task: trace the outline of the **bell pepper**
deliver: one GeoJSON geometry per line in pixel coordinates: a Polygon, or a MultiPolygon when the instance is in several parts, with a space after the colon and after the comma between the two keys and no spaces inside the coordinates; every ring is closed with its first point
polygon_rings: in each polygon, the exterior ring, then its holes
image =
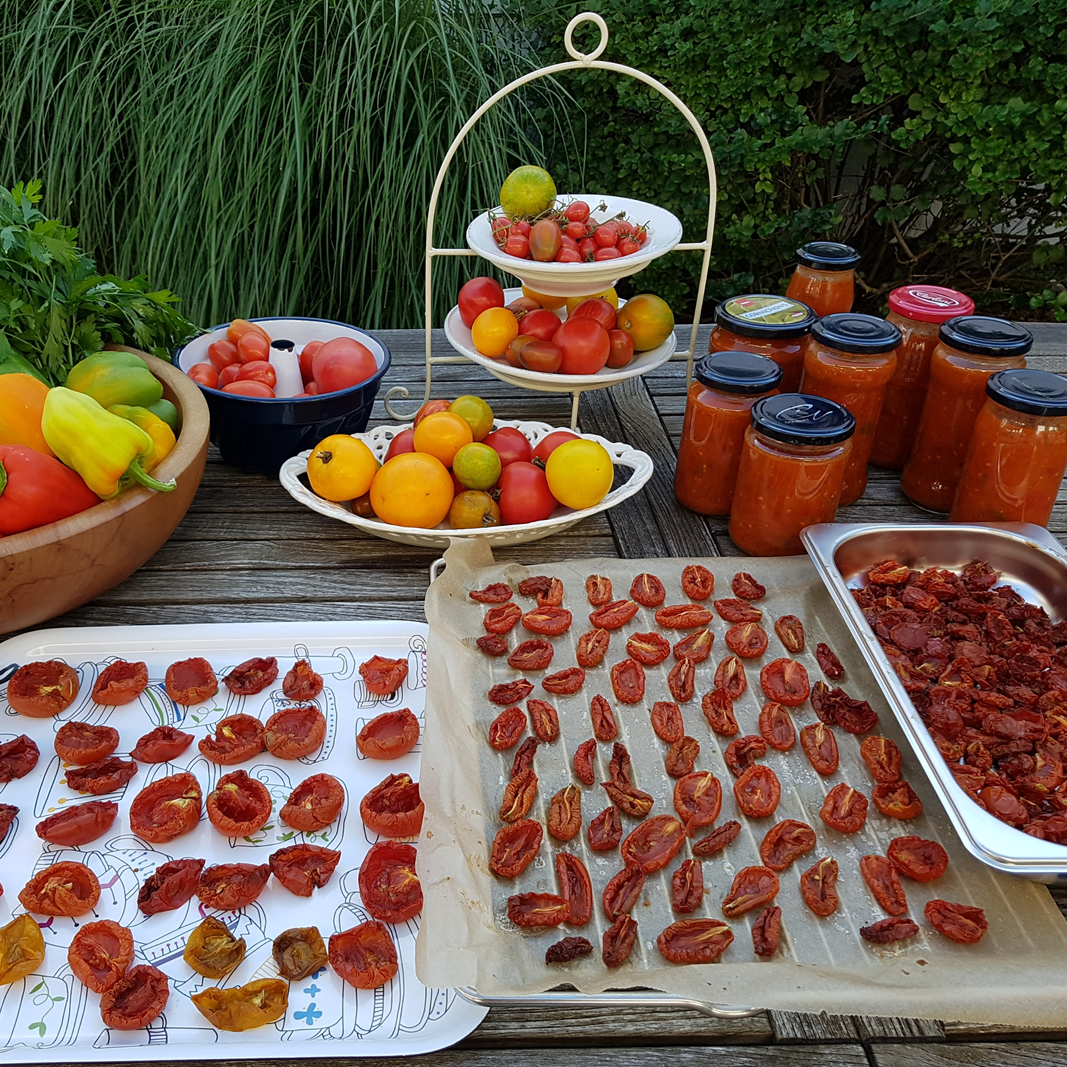
{"type": "Polygon", "coordinates": [[[25,445],[47,455],[52,455],[41,430],[41,421],[44,404],[48,391],[47,385],[37,379],[21,373],[0,374],[0,445],[25,445]]]}
{"type": "Polygon", "coordinates": [[[112,413],[129,421],[146,431],[153,441],[154,453],[150,461],[146,460],[143,465],[145,470],[151,471],[166,457],[175,446],[176,440],[174,433],[166,423],[144,407],[125,405],[113,405],[107,409],[112,413]]]}
{"type": "Polygon", "coordinates": [[[154,451],[153,439],[140,427],[106,410],[90,396],[64,387],[55,387],[49,391],[44,407],[42,429],[46,440],[58,458],[79,473],[93,492],[102,499],[111,499],[133,481],[155,490],[168,491],[175,489],[176,482],[159,482],[144,471],[143,462],[151,462],[154,451]]]}
{"type": "Polygon", "coordinates": [[[177,407],[167,399],[161,399],[155,403],[145,406],[150,412],[165,422],[177,436],[180,428],[180,417],[177,407]]]}
{"type": "Polygon", "coordinates": [[[0,445],[0,535],[10,535],[58,521],[97,505],[100,501],[80,476],[53,457],[22,445],[0,445]]]}
{"type": "Polygon", "coordinates": [[[152,373],[143,359],[132,353],[119,351],[96,353],[75,364],[69,372],[65,384],[67,388],[90,396],[106,409],[116,404],[122,404],[146,407],[161,400],[164,386],[152,373]]]}

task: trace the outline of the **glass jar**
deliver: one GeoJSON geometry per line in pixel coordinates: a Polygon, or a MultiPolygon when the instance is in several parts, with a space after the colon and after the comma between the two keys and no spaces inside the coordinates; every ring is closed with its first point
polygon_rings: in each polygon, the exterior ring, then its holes
{"type": "Polygon", "coordinates": [[[675,496],[684,506],[701,514],[723,516],[730,514],[744,434],[751,422],[751,407],[758,399],[776,392],[783,375],[781,368],[767,357],[745,352],[717,352],[702,358],[696,366],[687,399],[674,483],[675,496]]]}
{"type": "Polygon", "coordinates": [[[786,295],[811,307],[819,317],[850,311],[854,300],[854,274],[861,257],[855,249],[840,243],[820,241],[809,243],[796,250],[798,264],[788,286],[786,295]]]}
{"type": "Polygon", "coordinates": [[[931,356],[929,382],[913,450],[901,476],[901,490],[916,504],[928,510],[948,512],[952,505],[976,418],[985,400],[985,386],[990,376],[999,370],[1025,368],[1025,355],[1034,343],[1031,333],[1020,325],[1001,319],[982,316],[963,316],[943,323],[939,331],[939,342],[931,356]]]}
{"type": "Polygon", "coordinates": [[[855,418],[856,426],[840,500],[841,505],[851,504],[862,495],[867,485],[867,463],[881,408],[884,391],[896,368],[896,349],[901,339],[901,331],[895,326],[877,317],[852,312],[833,314],[821,319],[814,325],[806,347],[802,388],[806,394],[824,397],[844,406],[855,418]]]}
{"type": "Polygon", "coordinates": [[[1047,527],[1067,465],[1067,381],[1059,375],[1043,371],[1024,369],[999,371],[991,376],[986,385],[987,398],[977,417],[950,516],[952,522],[1029,522],[1047,527]]]}
{"type": "Polygon", "coordinates": [[[804,553],[799,534],[807,525],[834,521],[856,421],[844,407],[825,398],[793,393],[762,398],[752,408],[752,425],[746,430],[728,531],[735,544],[748,554],[762,556],[795,555],[804,553]]]}
{"type": "Polygon", "coordinates": [[[886,388],[869,460],[875,466],[901,470],[910,456],[918,426],[929,377],[930,356],[937,344],[940,324],[954,317],[974,314],[974,301],[963,293],[939,286],[909,286],[894,290],[888,297],[889,311],[886,319],[902,331],[902,342],[897,351],[897,368],[886,388]]]}
{"type": "Polygon", "coordinates": [[[803,303],[772,294],[748,294],[729,298],[720,302],[715,311],[715,324],[710,336],[709,351],[748,351],[765,356],[775,361],[783,370],[782,391],[795,391],[799,386],[803,365],[804,342],[816,318],[815,312],[803,303]]]}

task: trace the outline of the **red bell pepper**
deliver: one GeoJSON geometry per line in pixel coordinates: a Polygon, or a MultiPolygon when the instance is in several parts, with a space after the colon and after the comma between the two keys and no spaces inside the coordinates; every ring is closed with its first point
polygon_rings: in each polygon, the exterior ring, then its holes
{"type": "Polygon", "coordinates": [[[99,504],[101,499],[90,490],[81,477],[54,457],[22,445],[1,445],[0,450],[0,536],[14,534],[64,519],[99,504]]]}

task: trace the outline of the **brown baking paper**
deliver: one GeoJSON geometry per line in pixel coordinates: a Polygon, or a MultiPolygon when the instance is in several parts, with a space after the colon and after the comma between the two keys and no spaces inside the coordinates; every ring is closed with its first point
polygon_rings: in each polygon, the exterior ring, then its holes
{"type": "MultiPolygon", "coordinates": [[[[531,572],[519,564],[496,565],[487,546],[464,544],[446,553],[447,569],[429,588],[425,607],[430,626],[426,720],[421,789],[427,809],[417,857],[425,901],[416,954],[417,975],[428,986],[472,986],[485,995],[533,994],[569,982],[586,994],[640,985],[712,1003],[815,1012],[902,1016],[1043,1027],[1067,1026],[1067,925],[1043,885],[996,872],[972,858],[960,844],[853,640],[806,557],[778,559],[581,560],[539,565],[535,572],[561,578],[574,625],[558,639],[549,673],[575,664],[576,641],[588,628],[584,579],[599,572],[612,578],[615,598],[625,598],[634,575],[646,570],[659,575],[667,588],[666,604],[686,602],[679,585],[682,566],[698,561],[715,573],[717,597],[729,597],[731,576],[742,566],[769,589],[761,607],[771,644],[762,658],[747,661],[748,691],[734,704],[741,735],[758,733],[759,667],[786,652],[772,629],[775,617],[796,613],[806,627],[807,645],[800,657],[813,683],[823,676],[813,653],[819,640],[829,643],[847,669],[842,684],[850,694],[869,700],[879,714],[878,731],[896,740],[905,755],[903,773],[921,797],[925,813],[907,823],[884,817],[871,804],[865,829],[848,836],[826,827],[817,814],[827,791],[842,780],[870,795],[873,784],[859,755],[860,739],[835,728],[841,756],[839,771],[824,779],[814,772],[798,744],[786,753],[769,750],[765,760],[782,782],[782,800],[773,817],[756,820],[738,814],[722,753],[728,741],[711,732],[699,707],[718,663],[728,652],[723,637],[729,624],[715,616],[713,655],[697,667],[696,696],[682,708],[687,733],[702,745],[696,768],[713,771],[722,781],[724,798],[718,823],[738,817],[744,829],[725,851],[703,861],[706,896],[693,916],[675,916],[670,907],[670,875],[689,854],[687,845],[666,869],[648,876],[641,900],[632,912],[640,931],[631,959],[616,971],[600,962],[601,937],[609,924],[600,908],[600,892],[622,864],[619,852],[592,853],[585,838],[589,821],[610,802],[599,784],[582,789],[583,831],[564,845],[546,833],[538,858],[514,881],[499,880],[487,870],[498,810],[515,751],[497,752],[486,743],[487,726],[500,710],[485,698],[489,685],[521,676],[502,659],[487,658],[475,645],[487,606],[469,600],[468,591],[502,579],[514,587],[531,572]],[[758,844],[771,825],[787,817],[803,820],[816,829],[818,845],[780,874],[783,921],[779,951],[771,961],[759,961],[752,951],[751,926],[759,910],[729,923],[736,939],[716,964],[677,966],[664,961],[654,939],[671,921],[691,917],[723,918],[719,908],[737,869],[760,862],[758,844]],[[859,928],[886,917],[859,875],[858,860],[906,833],[939,840],[950,854],[949,870],[940,880],[925,885],[901,878],[920,934],[899,946],[872,946],[860,938],[859,928]],[[553,855],[563,848],[580,856],[589,868],[596,900],[588,926],[522,932],[506,919],[507,896],[527,891],[558,892],[553,855]],[[938,897],[984,908],[990,929],[978,945],[958,945],[935,932],[922,916],[925,902],[938,897]],[[840,863],[839,912],[825,920],[813,916],[800,897],[799,875],[819,857],[830,854],[840,863]],[[594,955],[564,966],[546,966],[544,951],[562,936],[583,934],[595,945],[594,955]]],[[[633,761],[635,784],[657,798],[652,814],[673,812],[672,789],[662,761],[667,747],[652,731],[649,710],[656,699],[671,699],[665,679],[674,658],[647,670],[645,702],[627,706],[615,700],[608,677],[611,665],[625,658],[625,640],[632,633],[657,629],[651,609],[643,609],[612,637],[608,654],[574,697],[555,697],[535,688],[560,711],[561,739],[538,748],[534,762],[540,789],[530,815],[545,824],[551,795],[576,779],[571,764],[577,744],[593,735],[588,705],[597,692],[608,698],[633,761]]],[[[598,782],[607,780],[611,744],[598,745],[598,782]]],[[[807,701],[792,714],[797,730],[816,719],[807,701]]],[[[520,625],[507,637],[511,648],[528,635],[520,625]]],[[[527,611],[534,602],[515,593],[515,601],[527,611]]],[[[624,816],[624,834],[638,824],[624,816]]]]}

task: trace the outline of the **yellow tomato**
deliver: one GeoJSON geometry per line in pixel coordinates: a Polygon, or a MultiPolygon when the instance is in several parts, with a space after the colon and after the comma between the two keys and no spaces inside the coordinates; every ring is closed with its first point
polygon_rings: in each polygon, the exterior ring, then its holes
{"type": "Polygon", "coordinates": [[[514,313],[506,308],[496,307],[484,310],[477,318],[472,328],[472,341],[476,350],[483,355],[493,358],[499,358],[503,356],[508,344],[518,335],[518,322],[514,313]]]}
{"type": "Polygon", "coordinates": [[[568,316],[576,306],[584,300],[594,298],[602,298],[609,302],[614,308],[618,309],[619,305],[619,298],[613,287],[604,291],[586,296],[578,296],[565,298],[568,316]]]}
{"type": "Polygon", "coordinates": [[[447,467],[451,467],[455,456],[459,449],[473,441],[473,436],[470,425],[459,416],[449,411],[433,413],[425,418],[415,427],[413,441],[415,451],[430,454],[447,467]]]}
{"type": "Polygon", "coordinates": [[[536,293],[525,286],[521,286],[523,295],[538,302],[542,308],[550,310],[555,310],[563,306],[567,301],[567,297],[553,296],[536,293]]]}
{"type": "Polygon", "coordinates": [[[464,419],[471,426],[474,442],[482,441],[492,429],[493,421],[493,411],[487,402],[480,398],[472,395],[464,395],[452,402],[448,410],[464,419]]]}
{"type": "Polygon", "coordinates": [[[454,529],[468,529],[495,526],[500,524],[500,507],[487,492],[468,490],[457,495],[454,499],[449,512],[449,524],[454,529]]]}
{"type": "Polygon", "coordinates": [[[556,447],[549,456],[545,470],[549,488],[552,494],[560,503],[577,510],[590,507],[600,502],[611,488],[614,472],[611,457],[607,450],[597,442],[583,439],[565,441],[556,447]]]}
{"type": "Polygon", "coordinates": [[[455,477],[463,485],[472,490],[487,490],[496,484],[502,469],[500,456],[496,451],[487,445],[479,443],[470,443],[460,448],[455,455],[452,466],[455,477]]]}
{"type": "Polygon", "coordinates": [[[665,341],[674,329],[674,316],[668,304],[661,298],[653,294],[639,294],[629,299],[618,314],[616,326],[631,337],[635,352],[647,351],[657,347],[665,341]]]}
{"type": "Polygon", "coordinates": [[[318,443],[308,458],[307,473],[312,490],[322,498],[336,502],[353,500],[367,493],[380,464],[366,444],[348,435],[339,434],[329,436],[318,443]]]}
{"type": "Polygon", "coordinates": [[[376,515],[384,522],[399,526],[425,528],[435,527],[446,517],[452,504],[454,487],[451,476],[443,464],[433,456],[425,453],[414,452],[401,454],[387,461],[375,475],[370,488],[370,502],[376,515]]]}

